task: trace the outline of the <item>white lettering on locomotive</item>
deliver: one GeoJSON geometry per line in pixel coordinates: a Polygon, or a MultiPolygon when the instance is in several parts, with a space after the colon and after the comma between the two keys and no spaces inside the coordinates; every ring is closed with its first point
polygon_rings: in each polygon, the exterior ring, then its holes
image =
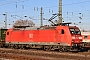
{"type": "Polygon", "coordinates": [[[29,38],[33,38],[33,34],[31,32],[29,35],[29,38]]]}

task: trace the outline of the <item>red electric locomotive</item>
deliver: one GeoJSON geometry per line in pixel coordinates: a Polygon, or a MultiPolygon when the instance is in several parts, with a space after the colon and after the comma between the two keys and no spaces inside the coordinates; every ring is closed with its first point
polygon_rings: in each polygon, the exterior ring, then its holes
{"type": "Polygon", "coordinates": [[[44,26],[39,28],[31,27],[19,26],[15,26],[14,28],[7,30],[6,39],[6,44],[11,47],[16,48],[16,47],[19,48],[40,48],[46,50],[53,50],[58,49],[60,51],[68,51],[80,48],[82,45],[82,39],[81,32],[78,27],[74,26],[69,26],[69,23],[54,24],[51,20],[55,18],[57,16],[54,16],[52,17],[48,20],[52,23],[53,23],[54,26],[44,26]]]}
{"type": "Polygon", "coordinates": [[[6,36],[6,43],[13,46],[14,44],[14,46],[23,47],[28,47],[32,48],[33,47],[39,47],[47,50],[48,49],[52,49],[67,50],[73,49],[79,47],[80,47],[80,46],[82,43],[82,38],[81,33],[78,27],[74,26],[53,26],[49,27],[49,26],[46,27],[47,26],[40,28],[35,28],[33,29],[32,27],[20,28],[13,28],[8,30],[6,36]]]}

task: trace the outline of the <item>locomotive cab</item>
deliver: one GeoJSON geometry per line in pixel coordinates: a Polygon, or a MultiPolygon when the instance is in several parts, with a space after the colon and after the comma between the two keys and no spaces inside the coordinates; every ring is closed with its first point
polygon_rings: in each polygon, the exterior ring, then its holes
{"type": "Polygon", "coordinates": [[[56,30],[58,31],[57,35],[58,43],[59,41],[61,45],[69,47],[76,49],[77,49],[78,46],[78,48],[82,46],[82,37],[81,32],[78,27],[74,26],[58,26],[56,30]],[[60,33],[60,31],[61,31],[61,32],[60,33]]]}
{"type": "Polygon", "coordinates": [[[72,46],[76,45],[80,45],[82,43],[82,39],[81,32],[79,29],[80,28],[75,27],[71,28],[72,27],[69,28],[72,38],[72,46]]]}

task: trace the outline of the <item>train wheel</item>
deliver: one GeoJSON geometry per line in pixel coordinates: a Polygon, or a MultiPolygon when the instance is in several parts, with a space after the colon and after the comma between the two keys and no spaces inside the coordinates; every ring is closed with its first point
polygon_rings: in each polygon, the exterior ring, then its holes
{"type": "Polygon", "coordinates": [[[50,51],[51,50],[50,46],[44,46],[44,50],[46,51],[50,51]]]}
{"type": "Polygon", "coordinates": [[[62,52],[62,49],[61,48],[57,51],[62,52]]]}
{"type": "Polygon", "coordinates": [[[19,48],[21,49],[25,49],[23,45],[19,48]]]}
{"type": "Polygon", "coordinates": [[[14,48],[17,49],[20,47],[18,45],[14,45],[14,48]]]}
{"type": "Polygon", "coordinates": [[[0,48],[3,48],[3,44],[0,44],[0,48]]]}
{"type": "Polygon", "coordinates": [[[59,49],[59,52],[68,52],[69,50],[65,47],[63,47],[59,49]]]}

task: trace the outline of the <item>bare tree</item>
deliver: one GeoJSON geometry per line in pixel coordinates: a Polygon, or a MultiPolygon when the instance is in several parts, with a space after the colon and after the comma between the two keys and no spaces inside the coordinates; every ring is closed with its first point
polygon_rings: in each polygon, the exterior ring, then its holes
{"type": "Polygon", "coordinates": [[[28,26],[32,27],[36,25],[32,22],[34,21],[28,20],[18,20],[12,25],[15,26],[28,26]]]}

